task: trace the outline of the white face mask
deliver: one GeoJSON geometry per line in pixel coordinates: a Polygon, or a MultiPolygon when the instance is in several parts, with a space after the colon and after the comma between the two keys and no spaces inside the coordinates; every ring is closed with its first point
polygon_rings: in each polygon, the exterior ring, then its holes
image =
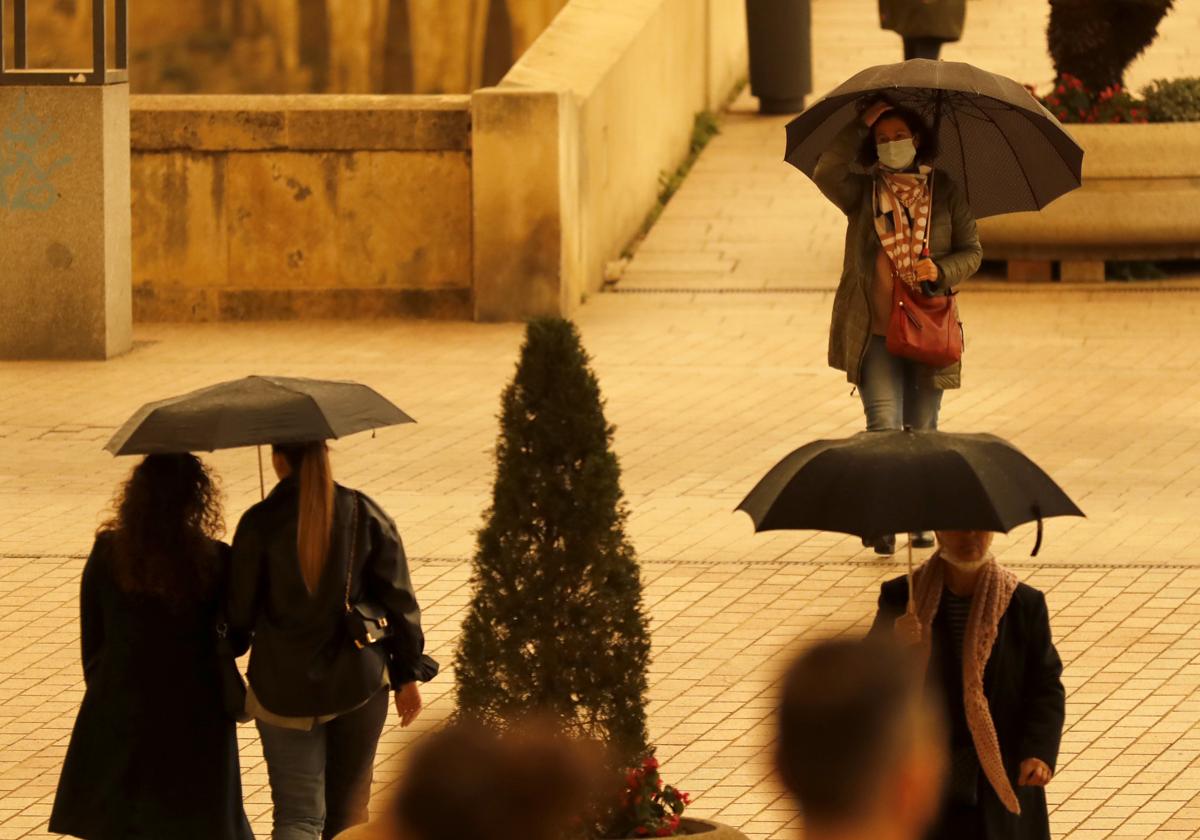
{"type": "Polygon", "coordinates": [[[916,151],[915,143],[912,138],[905,138],[899,140],[877,144],[876,148],[879,160],[885,167],[897,171],[906,169],[915,161],[916,151]]]}

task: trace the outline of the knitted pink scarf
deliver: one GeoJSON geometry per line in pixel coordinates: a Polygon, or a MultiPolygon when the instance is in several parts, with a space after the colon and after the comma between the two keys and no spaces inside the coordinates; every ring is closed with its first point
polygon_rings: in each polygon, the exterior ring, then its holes
{"type": "MultiPolygon", "coordinates": [[[[970,608],[964,641],[963,660],[963,694],[966,717],[981,767],[993,788],[1007,809],[1014,814],[1020,814],[1020,807],[1004,767],[994,724],[983,688],[984,671],[997,635],[999,621],[1006,611],[1018,582],[1015,574],[1000,566],[991,556],[980,571],[970,608]]],[[[939,552],[934,553],[914,574],[915,609],[922,628],[922,661],[927,668],[931,649],[932,626],[939,604],[944,584],[945,561],[939,552]]]]}

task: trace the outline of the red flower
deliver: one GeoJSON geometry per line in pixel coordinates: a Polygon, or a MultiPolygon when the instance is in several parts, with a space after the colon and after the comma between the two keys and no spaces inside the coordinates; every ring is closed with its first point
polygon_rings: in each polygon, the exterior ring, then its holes
{"type": "Polygon", "coordinates": [[[658,769],[660,765],[657,759],[652,755],[646,758],[643,762],[643,767],[647,769],[658,769]]]}

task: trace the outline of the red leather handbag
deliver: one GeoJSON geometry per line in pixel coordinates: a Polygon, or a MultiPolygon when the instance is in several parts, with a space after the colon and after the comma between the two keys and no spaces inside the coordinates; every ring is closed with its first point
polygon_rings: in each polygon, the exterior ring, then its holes
{"type": "Polygon", "coordinates": [[[964,347],[964,336],[953,291],[945,295],[927,296],[919,289],[913,289],[897,276],[893,283],[893,305],[886,336],[886,346],[890,353],[935,368],[944,368],[960,361],[964,347]]]}
{"type": "MultiPolygon", "coordinates": [[[[920,288],[913,289],[897,274],[893,271],[892,311],[886,334],[886,346],[890,353],[935,368],[945,368],[960,361],[964,348],[964,335],[955,300],[956,293],[952,290],[944,295],[927,296],[920,288]]],[[[932,220],[926,231],[921,257],[929,258],[928,236],[932,225],[932,220]]],[[[932,179],[929,187],[932,193],[932,179]]]]}

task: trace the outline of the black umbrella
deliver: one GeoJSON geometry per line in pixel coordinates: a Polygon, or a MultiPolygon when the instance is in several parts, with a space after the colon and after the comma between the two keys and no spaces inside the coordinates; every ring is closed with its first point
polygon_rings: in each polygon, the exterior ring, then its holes
{"type": "Polygon", "coordinates": [[[882,94],[895,105],[909,107],[923,114],[935,129],[939,150],[934,164],[958,182],[976,218],[1018,211],[1036,210],[1081,185],[1082,150],[1056,119],[1025,88],[1013,80],[963,63],[915,59],[901,63],[871,67],[857,74],[815,103],[787,125],[786,160],[812,178],[817,161],[836,135],[857,115],[860,101],[882,94]]]}
{"type": "MultiPolygon", "coordinates": [[[[147,404],[138,410],[106,444],[105,449],[115,455],[195,452],[269,444],[303,443],[341,437],[379,427],[415,422],[412,418],[368,386],[352,382],[264,376],[249,376],[147,404]]],[[[260,490],[264,490],[261,449],[259,453],[260,490]]]]}
{"type": "Polygon", "coordinates": [[[987,434],[957,434],[938,432],[889,431],[860,433],[844,440],[819,440],[797,449],[777,464],[754,487],[737,508],[751,515],[756,530],[805,529],[841,532],[869,538],[887,534],[934,530],[981,530],[1007,532],[1018,525],[1037,520],[1038,533],[1033,555],[1041,548],[1043,517],[1084,515],[1065,493],[1030,459],[1002,438],[987,434]]]}

